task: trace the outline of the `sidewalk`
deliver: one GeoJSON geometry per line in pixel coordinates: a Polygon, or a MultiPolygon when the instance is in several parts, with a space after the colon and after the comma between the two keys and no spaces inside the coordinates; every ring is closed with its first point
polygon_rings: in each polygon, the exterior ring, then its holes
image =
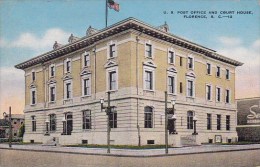
{"type": "MultiPolygon", "coordinates": [[[[111,148],[111,153],[109,154],[107,153],[107,149],[105,148],[95,148],[73,147],[67,147],[49,146],[45,146],[33,144],[34,145],[13,145],[10,149],[14,150],[33,151],[61,153],[81,154],[90,155],[110,156],[133,157],[148,157],[171,156],[177,155],[198,154],[204,153],[227,152],[234,151],[253,150],[260,149],[260,144],[242,145],[207,145],[187,147],[177,148],[169,148],[169,152],[167,156],[164,149],[115,149],[111,148]]],[[[9,149],[9,148],[8,144],[0,144],[0,150],[3,149],[9,149]]]]}

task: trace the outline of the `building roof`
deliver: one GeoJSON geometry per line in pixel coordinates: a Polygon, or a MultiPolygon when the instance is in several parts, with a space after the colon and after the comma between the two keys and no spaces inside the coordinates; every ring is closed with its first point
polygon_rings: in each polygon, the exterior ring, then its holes
{"type": "MultiPolygon", "coordinates": [[[[22,114],[11,114],[12,119],[24,119],[24,115],[22,114]]],[[[5,116],[8,117],[8,115],[5,116]]]]}
{"type": "Polygon", "coordinates": [[[103,39],[121,32],[131,29],[135,30],[154,37],[168,42],[188,49],[214,59],[216,59],[235,66],[240,66],[244,64],[242,63],[224,56],[217,53],[213,50],[185,39],[169,33],[164,31],[157,27],[152,26],[139,20],[131,17],[126,19],[112,25],[94,33],[89,34],[79,39],[65,45],[58,47],[53,50],[38,56],[16,65],[15,67],[19,69],[25,69],[32,66],[60,57],[66,54],[71,53],[85,47],[90,46],[103,39]]]}

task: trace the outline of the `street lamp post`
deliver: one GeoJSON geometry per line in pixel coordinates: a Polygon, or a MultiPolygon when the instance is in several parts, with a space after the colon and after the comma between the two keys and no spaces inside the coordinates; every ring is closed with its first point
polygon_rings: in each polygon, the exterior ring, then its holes
{"type": "Polygon", "coordinates": [[[197,130],[196,132],[196,127],[197,117],[195,115],[193,119],[194,125],[194,131],[192,135],[198,135],[197,130]]]}
{"type": "Polygon", "coordinates": [[[165,91],[165,154],[168,154],[168,118],[167,103],[167,91],[165,91]]]}
{"type": "Polygon", "coordinates": [[[104,100],[102,97],[100,100],[101,108],[101,112],[104,108],[107,115],[107,153],[110,153],[110,126],[109,117],[111,113],[110,98],[110,92],[106,92],[108,93],[108,105],[106,106],[104,106],[104,100]]]}
{"type": "MultiPolygon", "coordinates": [[[[9,109],[8,124],[9,122],[9,146],[11,149],[12,145],[12,123],[11,118],[12,120],[11,115],[11,105],[9,108],[9,109]]],[[[8,116],[7,115],[5,112],[3,114],[4,118],[8,116]]]]}

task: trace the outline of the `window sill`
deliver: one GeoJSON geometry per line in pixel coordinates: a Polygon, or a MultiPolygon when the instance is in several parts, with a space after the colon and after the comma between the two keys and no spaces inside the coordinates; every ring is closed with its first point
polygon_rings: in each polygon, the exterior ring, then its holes
{"type": "Polygon", "coordinates": [[[55,104],[57,102],[55,101],[49,101],[49,104],[55,104]]]}
{"type": "Polygon", "coordinates": [[[31,108],[32,107],[36,106],[36,104],[30,104],[31,108]]]}
{"type": "Polygon", "coordinates": [[[186,96],[186,98],[192,99],[196,99],[195,98],[194,96],[186,96]]]}
{"type": "Polygon", "coordinates": [[[155,90],[145,89],[142,91],[147,92],[155,92],[155,90]]]}
{"type": "Polygon", "coordinates": [[[84,99],[85,98],[91,97],[91,93],[90,95],[84,95],[80,97],[84,99]]]}
{"type": "Polygon", "coordinates": [[[208,74],[207,72],[206,75],[211,76],[213,75],[210,73],[208,74]]]}
{"type": "Polygon", "coordinates": [[[175,65],[175,63],[167,63],[170,65],[175,65]]]}
{"type": "Polygon", "coordinates": [[[151,59],[155,59],[154,58],[153,56],[149,57],[151,56],[145,56],[145,58],[151,59]]]}
{"type": "Polygon", "coordinates": [[[82,129],[82,132],[89,132],[93,129],[82,129]]]}
{"type": "Polygon", "coordinates": [[[118,56],[112,56],[114,57],[109,57],[106,59],[111,60],[112,60],[116,58],[118,56]]]}
{"type": "Polygon", "coordinates": [[[177,95],[176,93],[168,93],[168,95],[174,96],[178,96],[177,95]]]}
{"type": "Polygon", "coordinates": [[[107,90],[107,92],[117,92],[119,90],[117,89],[115,90],[107,90]]]}

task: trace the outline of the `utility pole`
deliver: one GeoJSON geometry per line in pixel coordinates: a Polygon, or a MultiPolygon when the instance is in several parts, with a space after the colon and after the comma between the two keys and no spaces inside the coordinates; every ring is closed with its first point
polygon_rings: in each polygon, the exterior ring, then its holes
{"type": "Polygon", "coordinates": [[[107,116],[107,144],[108,146],[107,153],[110,153],[110,119],[109,118],[111,113],[110,102],[110,92],[108,92],[108,101],[107,114],[108,118],[107,116]]]}
{"type": "Polygon", "coordinates": [[[12,145],[12,122],[11,119],[12,121],[11,114],[11,105],[9,108],[9,146],[11,149],[12,145]]]}
{"type": "Polygon", "coordinates": [[[165,154],[168,154],[168,126],[167,128],[168,124],[168,120],[167,107],[167,91],[165,91],[165,154]]]}
{"type": "Polygon", "coordinates": [[[108,106],[106,106],[108,107],[104,106],[104,99],[102,98],[100,99],[101,107],[101,113],[103,109],[105,109],[107,116],[107,153],[110,153],[110,128],[111,130],[110,124],[110,120],[109,118],[111,113],[110,98],[110,93],[112,92],[108,92],[108,106]]]}

